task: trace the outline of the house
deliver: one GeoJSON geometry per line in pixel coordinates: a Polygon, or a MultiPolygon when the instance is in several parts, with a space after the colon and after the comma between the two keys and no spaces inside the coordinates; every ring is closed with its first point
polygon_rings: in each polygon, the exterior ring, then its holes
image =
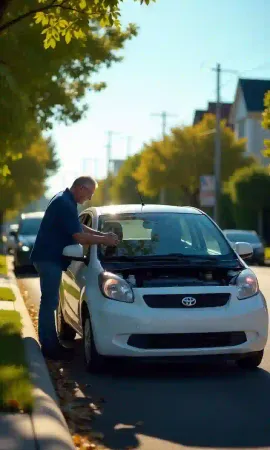
{"type": "MultiPolygon", "coordinates": [[[[196,110],[194,116],[193,125],[194,125],[200,122],[205,114],[216,114],[216,103],[214,102],[208,102],[208,108],[205,110],[196,110]]],[[[230,103],[221,103],[221,119],[223,120],[225,119],[228,123],[229,121],[230,112],[232,104],[230,103]]]]}
{"type": "Polygon", "coordinates": [[[261,124],[262,118],[262,113],[264,109],[264,96],[267,91],[270,90],[270,80],[246,79],[239,79],[233,104],[230,113],[229,122],[233,125],[237,138],[247,138],[246,148],[247,154],[252,154],[257,157],[260,163],[264,165],[269,165],[269,158],[265,158],[262,154],[265,139],[270,139],[270,131],[263,128],[261,124]]]}

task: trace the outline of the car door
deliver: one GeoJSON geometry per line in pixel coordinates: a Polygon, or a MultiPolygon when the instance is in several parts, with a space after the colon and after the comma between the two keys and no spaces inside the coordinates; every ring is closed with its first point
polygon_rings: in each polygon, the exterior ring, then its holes
{"type": "MultiPolygon", "coordinates": [[[[84,262],[76,261],[72,261],[67,270],[63,275],[62,279],[62,283],[64,295],[65,303],[65,312],[68,316],[69,321],[76,330],[80,331],[79,309],[81,294],[81,292],[85,285],[87,266],[84,262]]],[[[81,223],[90,226],[92,222],[92,218],[90,214],[83,214],[79,219],[81,223]]],[[[84,246],[84,254],[87,255],[89,254],[89,246],[84,246]]]]}

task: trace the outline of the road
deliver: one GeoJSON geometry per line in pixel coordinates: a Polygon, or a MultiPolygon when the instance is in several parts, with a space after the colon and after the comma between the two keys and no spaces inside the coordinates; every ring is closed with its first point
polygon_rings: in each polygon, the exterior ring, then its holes
{"type": "MultiPolygon", "coordinates": [[[[245,449],[252,448],[261,449],[270,448],[270,341],[260,369],[252,373],[242,371],[233,365],[218,366],[146,365],[115,365],[108,375],[92,376],[85,372],[81,354],[81,342],[77,339],[75,360],[70,369],[71,378],[76,382],[83,393],[96,398],[103,397],[105,400],[103,413],[95,419],[94,430],[105,434],[104,443],[109,449],[116,450],[133,449],[152,450],[209,449],[245,449]]],[[[255,268],[261,286],[270,307],[270,267],[255,268]]],[[[33,302],[37,304],[39,297],[39,281],[37,277],[26,278],[23,281],[32,298],[33,302]]]]}

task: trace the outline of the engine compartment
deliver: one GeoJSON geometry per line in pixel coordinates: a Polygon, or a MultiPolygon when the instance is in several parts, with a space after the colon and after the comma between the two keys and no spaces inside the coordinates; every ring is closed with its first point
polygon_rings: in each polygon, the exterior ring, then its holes
{"type": "Polygon", "coordinates": [[[139,288],[189,286],[227,286],[232,283],[234,278],[236,278],[242,269],[235,269],[219,268],[211,269],[207,268],[160,267],[156,268],[134,268],[109,270],[127,281],[131,286],[139,288]]]}

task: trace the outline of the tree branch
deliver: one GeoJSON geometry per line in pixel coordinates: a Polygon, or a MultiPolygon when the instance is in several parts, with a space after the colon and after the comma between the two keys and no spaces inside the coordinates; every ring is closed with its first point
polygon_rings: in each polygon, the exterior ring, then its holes
{"type": "Polygon", "coordinates": [[[48,5],[43,7],[30,10],[27,12],[10,21],[5,23],[2,25],[0,25],[0,34],[5,30],[14,25],[20,21],[35,14],[39,12],[42,12],[48,10],[52,8],[62,7],[62,6],[65,2],[65,0],[64,0],[60,3],[54,3],[58,0],[54,0],[48,5]]]}

